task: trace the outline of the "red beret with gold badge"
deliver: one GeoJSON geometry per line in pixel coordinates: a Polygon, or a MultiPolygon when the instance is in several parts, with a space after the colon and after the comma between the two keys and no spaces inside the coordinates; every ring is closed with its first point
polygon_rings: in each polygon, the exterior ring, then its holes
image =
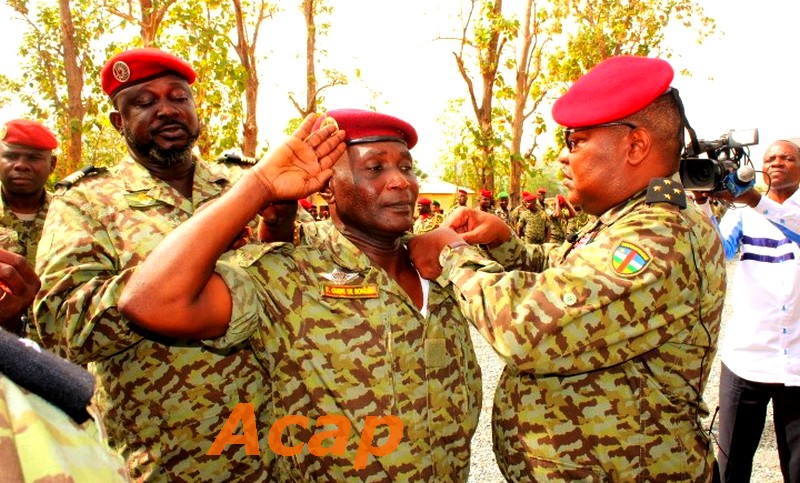
{"type": "Polygon", "coordinates": [[[667,91],[674,76],[673,68],[665,60],[636,56],[618,56],[604,60],[576,81],[553,105],[552,114],[555,121],[563,126],[574,128],[591,126],[620,120],[638,112],[667,91]]]}
{"type": "Polygon", "coordinates": [[[339,109],[328,111],[317,119],[313,128],[315,130],[330,123],[334,124],[340,129],[344,130],[346,134],[345,143],[349,145],[386,141],[395,141],[404,142],[409,150],[416,145],[418,139],[416,131],[410,124],[398,118],[389,115],[376,112],[357,109],[339,109]]]}
{"type": "Polygon", "coordinates": [[[54,134],[45,126],[38,122],[24,119],[17,119],[6,122],[3,126],[0,126],[0,141],[8,144],[19,145],[41,150],[52,151],[58,147],[58,142],[54,134]]]}
{"type": "Polygon", "coordinates": [[[167,74],[173,73],[182,77],[191,85],[196,79],[196,74],[191,65],[171,53],[155,48],[140,48],[125,51],[113,56],[103,67],[101,71],[101,82],[103,91],[111,97],[121,90],[136,84],[148,81],[167,74]]]}
{"type": "Polygon", "coordinates": [[[421,205],[425,205],[429,206],[432,203],[430,199],[423,197],[424,198],[419,198],[417,201],[417,203],[421,205]]]}

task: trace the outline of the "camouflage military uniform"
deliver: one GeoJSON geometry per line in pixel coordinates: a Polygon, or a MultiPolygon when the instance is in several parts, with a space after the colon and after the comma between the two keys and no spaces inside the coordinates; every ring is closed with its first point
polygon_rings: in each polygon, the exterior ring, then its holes
{"type": "Polygon", "coordinates": [[[549,218],[543,208],[537,202],[533,211],[524,207],[519,214],[519,219],[517,223],[517,232],[526,243],[542,243],[546,242],[547,229],[549,218]]]}
{"type": "MultiPolygon", "coordinates": [[[[35,267],[35,260],[37,248],[43,229],[51,198],[51,193],[45,192],[43,205],[41,206],[34,219],[29,221],[21,220],[5,205],[2,195],[0,195],[0,248],[25,257],[31,267],[35,267]]],[[[33,316],[32,307],[27,312],[21,332],[25,335],[38,342],[38,337],[32,324],[33,316]]]]}
{"type": "Polygon", "coordinates": [[[495,210],[494,214],[500,218],[510,226],[512,226],[511,223],[510,218],[511,220],[511,214],[509,210],[505,210],[499,207],[495,210]]]}
{"type": "MultiPolygon", "coordinates": [[[[709,438],[699,420],[709,413],[701,398],[714,357],[726,285],[722,247],[713,227],[694,206],[684,209],[664,202],[647,203],[644,192],[607,212],[581,232],[582,238],[576,244],[524,246],[516,238],[491,251],[497,262],[481,257],[467,245],[442,251],[443,277],[454,284],[463,310],[508,364],[497,387],[493,414],[493,432],[498,465],[510,481],[710,481],[713,456],[709,438]]],[[[679,183],[666,179],[675,188],[683,196],[679,183]]]]}
{"type": "Polygon", "coordinates": [[[31,267],[35,266],[35,259],[38,242],[41,236],[51,197],[49,193],[45,192],[45,199],[34,220],[28,221],[20,220],[5,204],[5,202],[0,195],[0,248],[26,257],[31,267]]]}
{"type": "MultiPolygon", "coordinates": [[[[313,422],[322,415],[344,415],[353,425],[344,455],[314,456],[305,445],[301,454],[293,457],[276,456],[276,473],[281,481],[466,481],[469,469],[470,442],[478,421],[481,398],[480,372],[466,323],[450,292],[431,282],[426,315],[421,314],[404,291],[328,222],[317,222],[305,229],[306,243],[294,249],[286,243],[265,248],[276,253],[241,254],[253,246],[240,250],[238,263],[218,262],[217,269],[230,288],[233,299],[232,322],[226,335],[207,343],[222,347],[250,339],[273,384],[269,397],[275,419],[289,415],[302,415],[310,418],[309,430],[293,424],[283,431],[282,440],[286,446],[302,445],[317,431],[313,422]],[[371,455],[364,470],[354,470],[354,458],[366,416],[397,416],[403,421],[403,438],[396,450],[377,459],[371,455]],[[328,296],[333,288],[345,286],[372,289],[373,298],[339,298],[328,296]]],[[[388,435],[381,425],[376,432],[375,447],[384,444],[388,435]]]]}
{"type": "Polygon", "coordinates": [[[566,238],[569,233],[568,230],[569,218],[569,211],[566,209],[562,209],[559,217],[554,213],[550,215],[549,223],[550,225],[550,237],[549,241],[553,243],[562,243],[566,238]]]}
{"type": "Polygon", "coordinates": [[[415,220],[412,230],[414,234],[423,234],[431,231],[437,228],[444,220],[444,215],[437,213],[431,213],[427,216],[421,215],[415,220]]]}
{"type": "MultiPolygon", "coordinates": [[[[216,197],[229,187],[230,179],[224,165],[196,163],[191,201],[166,183],[153,177],[146,169],[128,157],[106,172],[84,178],[80,183],[54,196],[37,256],[42,289],[35,303],[36,324],[45,345],[52,351],[82,365],[87,363],[99,380],[97,403],[105,420],[111,445],[126,457],[133,478],[160,481],[257,481],[267,479],[268,469],[258,456],[246,456],[242,445],[230,445],[219,457],[205,455],[237,403],[253,402],[256,416],[267,415],[262,402],[266,392],[264,376],[251,350],[246,345],[222,351],[210,350],[199,342],[174,341],[142,332],[120,317],[116,304],[124,285],[134,269],[171,230],[190,217],[201,204],[216,197]]],[[[261,447],[267,448],[267,424],[258,424],[261,447]]]]}
{"type": "Polygon", "coordinates": [[[42,398],[20,387],[0,373],[0,467],[0,481],[10,482],[59,481],[89,481],[120,482],[129,481],[121,458],[114,457],[98,429],[99,421],[91,420],[81,425],[77,424],[71,418],[42,398]]]}

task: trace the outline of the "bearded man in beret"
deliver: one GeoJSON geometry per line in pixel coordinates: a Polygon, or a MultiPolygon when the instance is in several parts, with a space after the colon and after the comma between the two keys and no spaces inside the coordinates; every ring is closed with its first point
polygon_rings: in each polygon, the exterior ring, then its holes
{"type": "Polygon", "coordinates": [[[410,241],[412,260],[423,275],[452,286],[463,311],[507,364],[498,385],[493,412],[494,447],[500,469],[508,481],[712,481],[714,458],[711,441],[700,421],[709,413],[702,397],[716,350],[726,286],[723,248],[712,223],[694,206],[688,205],[678,174],[685,125],[690,133],[678,92],[669,86],[674,73],[667,61],[627,55],[606,60],[582,77],[553,105],[553,117],[565,130],[569,155],[561,160],[568,202],[599,218],[581,229],[576,240],[560,245],[524,245],[498,217],[473,210],[459,210],[438,229],[410,241]],[[487,244],[490,258],[467,243],[487,244]]]}
{"type": "MultiPolygon", "coordinates": [[[[268,459],[248,455],[241,446],[229,446],[219,457],[206,454],[234,408],[240,403],[252,403],[257,416],[266,416],[266,383],[251,348],[245,344],[222,350],[210,349],[200,343],[162,337],[133,326],[119,311],[118,298],[138,264],[175,227],[192,216],[201,205],[220,196],[234,181],[223,163],[205,163],[191,153],[200,131],[191,86],[197,76],[189,64],[164,50],[147,48],[124,51],[110,58],[101,71],[102,86],[114,106],[109,118],[126,142],[130,155],[108,170],[82,169],[83,177],[71,177],[54,196],[37,257],[42,289],[35,303],[36,324],[44,344],[54,352],[79,364],[86,364],[99,380],[97,402],[107,427],[110,445],[125,456],[133,479],[145,481],[265,481],[269,479],[268,459]]],[[[269,426],[259,424],[259,439],[265,448],[269,426]]],[[[172,317],[167,310],[160,317],[172,317]]],[[[168,275],[161,283],[171,283],[168,275]]]]}
{"type": "MultiPolygon", "coordinates": [[[[38,243],[40,239],[51,197],[46,188],[46,181],[57,165],[54,150],[59,146],[56,137],[46,126],[33,120],[15,119],[0,126],[0,249],[6,250],[1,263],[8,265],[15,273],[32,275],[38,243]],[[26,263],[30,269],[20,267],[26,263]],[[19,259],[11,254],[20,255],[19,259]]],[[[13,333],[31,335],[32,314],[28,310],[30,303],[22,303],[29,286],[39,286],[39,280],[19,280],[16,292],[5,285],[0,285],[0,301],[6,300],[0,307],[3,313],[0,317],[0,325],[13,333]]]]}
{"type": "Polygon", "coordinates": [[[301,415],[308,418],[308,424],[293,424],[280,433],[280,444],[292,448],[292,457],[276,457],[276,481],[467,481],[469,469],[470,441],[476,428],[481,398],[480,373],[465,320],[449,292],[423,281],[408,259],[407,244],[419,188],[410,151],[418,140],[415,129],[406,122],[383,113],[340,108],[319,118],[311,114],[285,144],[274,150],[214,204],[176,229],[144,262],[125,289],[121,303],[123,313],[148,330],[183,338],[206,338],[211,345],[225,348],[250,338],[272,383],[273,418],[301,415]],[[217,261],[227,245],[262,206],[280,199],[297,199],[319,190],[331,209],[331,221],[311,223],[300,245],[268,245],[258,252],[240,253],[235,263],[217,261]],[[360,445],[358,431],[370,417],[393,418],[401,424],[381,426],[375,434],[375,446],[390,448],[359,463],[357,456],[360,445]],[[340,416],[353,431],[334,437],[329,430],[325,452],[312,444],[314,424],[325,425],[323,417],[340,416]],[[165,310],[172,314],[168,319],[159,315],[165,310]],[[205,227],[210,224],[217,228],[211,234],[205,227]],[[169,285],[159,282],[169,275],[169,285]]]}

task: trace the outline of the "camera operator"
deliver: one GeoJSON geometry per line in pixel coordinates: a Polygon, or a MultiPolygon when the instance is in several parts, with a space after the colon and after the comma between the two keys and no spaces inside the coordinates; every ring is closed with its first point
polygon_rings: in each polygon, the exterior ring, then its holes
{"type": "Polygon", "coordinates": [[[711,217],[711,210],[705,200],[710,197],[726,201],[746,202],[747,208],[728,210],[718,225],[727,260],[740,253],[730,295],[733,311],[726,325],[726,333],[721,345],[722,366],[719,391],[720,416],[718,457],[723,481],[749,481],[754,457],[764,427],[768,402],[772,400],[778,450],[784,481],[800,482],[800,323],[800,249],[798,245],[800,226],[800,147],[790,141],[779,140],[769,146],[763,158],[763,175],[770,188],[765,196],[752,189],[734,199],[728,191],[695,193],[696,200],[711,217]]]}

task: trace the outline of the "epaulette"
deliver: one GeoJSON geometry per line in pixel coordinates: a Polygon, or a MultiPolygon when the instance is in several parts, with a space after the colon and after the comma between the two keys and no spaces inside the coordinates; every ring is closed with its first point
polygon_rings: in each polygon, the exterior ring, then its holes
{"type": "Polygon", "coordinates": [[[686,208],[687,204],[686,199],[686,195],[681,184],[670,178],[652,178],[649,184],[646,197],[646,203],[650,204],[657,203],[667,203],[678,206],[682,209],[686,208]]]}
{"type": "Polygon", "coordinates": [[[55,188],[69,189],[76,183],[85,177],[95,175],[106,170],[106,168],[96,167],[90,164],[70,174],[55,184],[55,188]]]}
{"type": "Polygon", "coordinates": [[[250,166],[257,164],[258,160],[255,158],[246,156],[238,149],[231,149],[224,152],[221,156],[216,159],[216,162],[221,163],[231,163],[243,165],[250,166]]]}

